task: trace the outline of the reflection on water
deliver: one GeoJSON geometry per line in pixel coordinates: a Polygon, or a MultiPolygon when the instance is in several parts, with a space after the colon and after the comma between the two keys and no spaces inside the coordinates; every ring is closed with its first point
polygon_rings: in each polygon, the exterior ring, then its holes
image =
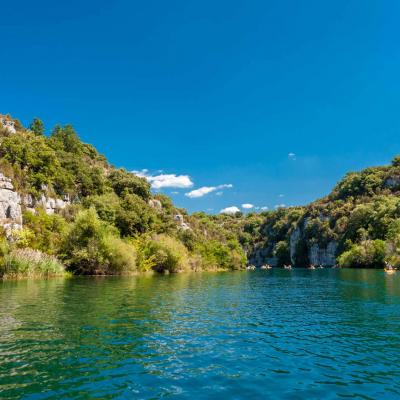
{"type": "Polygon", "coordinates": [[[169,397],[186,399],[233,398],[360,398],[383,399],[398,398],[400,394],[400,371],[398,357],[400,346],[400,275],[385,275],[381,270],[326,270],[272,270],[251,272],[187,274],[131,278],[83,278],[9,282],[0,283],[0,397],[35,399],[139,398],[150,399],[169,397]]]}

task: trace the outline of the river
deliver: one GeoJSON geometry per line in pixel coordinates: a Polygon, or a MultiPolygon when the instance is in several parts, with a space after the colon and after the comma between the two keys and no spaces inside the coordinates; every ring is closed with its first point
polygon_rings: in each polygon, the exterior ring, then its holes
{"type": "Polygon", "coordinates": [[[371,399],[398,399],[400,395],[400,274],[387,276],[383,271],[362,269],[275,270],[217,273],[198,273],[161,276],[82,278],[0,282],[0,399],[153,399],[325,399],[348,398],[371,399]]]}

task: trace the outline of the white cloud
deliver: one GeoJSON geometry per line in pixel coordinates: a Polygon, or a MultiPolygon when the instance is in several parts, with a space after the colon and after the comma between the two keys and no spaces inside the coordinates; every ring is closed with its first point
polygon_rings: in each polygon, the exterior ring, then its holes
{"type": "Polygon", "coordinates": [[[223,191],[218,191],[220,192],[216,192],[215,195],[218,196],[222,196],[223,195],[223,191]]]}
{"type": "Polygon", "coordinates": [[[188,188],[194,186],[190,176],[186,175],[166,174],[152,175],[148,174],[148,169],[144,169],[140,171],[133,171],[131,172],[140,177],[145,178],[151,185],[152,189],[171,188],[188,188]]]}
{"type": "Polygon", "coordinates": [[[269,209],[267,206],[263,206],[262,208],[261,206],[261,210],[265,211],[269,209]]]}
{"type": "Polygon", "coordinates": [[[240,210],[238,207],[234,206],[230,206],[225,208],[220,211],[221,214],[234,214],[241,211],[240,210]]]}
{"type": "Polygon", "coordinates": [[[184,195],[190,198],[197,198],[202,197],[212,192],[222,189],[232,188],[234,186],[231,184],[222,184],[224,185],[212,186],[211,187],[205,186],[191,191],[187,193],[184,195]]]}
{"type": "Polygon", "coordinates": [[[172,191],[171,194],[176,195],[180,193],[177,191],[172,191]]]}
{"type": "Polygon", "coordinates": [[[241,207],[244,209],[250,209],[254,208],[254,205],[249,203],[245,203],[244,205],[243,203],[241,207]]]}
{"type": "Polygon", "coordinates": [[[288,154],[288,158],[292,160],[296,160],[296,154],[292,152],[289,152],[288,154]]]}
{"type": "Polygon", "coordinates": [[[280,208],[284,208],[287,206],[284,204],[277,204],[279,205],[275,205],[275,207],[276,209],[280,208]]]}

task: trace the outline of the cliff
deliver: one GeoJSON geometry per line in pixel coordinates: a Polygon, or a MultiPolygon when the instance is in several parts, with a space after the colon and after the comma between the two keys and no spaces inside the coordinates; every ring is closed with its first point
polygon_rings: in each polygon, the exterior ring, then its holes
{"type": "Polygon", "coordinates": [[[306,267],[310,265],[334,266],[338,263],[342,266],[382,267],[385,261],[400,266],[400,257],[398,253],[400,241],[400,157],[395,157],[391,165],[368,168],[359,172],[348,173],[333,189],[329,195],[306,206],[300,207],[292,207],[267,213],[260,226],[249,253],[249,259],[257,265],[273,262],[278,265],[289,263],[299,267],[306,267]]]}

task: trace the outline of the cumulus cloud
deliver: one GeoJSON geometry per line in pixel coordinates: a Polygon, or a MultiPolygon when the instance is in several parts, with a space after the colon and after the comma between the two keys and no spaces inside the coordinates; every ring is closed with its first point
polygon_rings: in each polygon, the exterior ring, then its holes
{"type": "Polygon", "coordinates": [[[276,210],[277,209],[280,208],[284,208],[287,206],[284,204],[279,204],[275,205],[276,210]]]}
{"type": "Polygon", "coordinates": [[[267,206],[263,206],[262,208],[261,206],[261,210],[265,211],[269,209],[267,206]]]}
{"type": "Polygon", "coordinates": [[[250,209],[254,208],[254,205],[249,203],[245,203],[240,206],[244,209],[250,209]]]}
{"type": "Polygon", "coordinates": [[[225,208],[220,211],[221,214],[234,214],[241,211],[240,210],[238,207],[234,206],[230,206],[225,208]]]}
{"type": "Polygon", "coordinates": [[[231,188],[234,186],[231,184],[222,184],[224,185],[212,186],[205,186],[198,189],[193,190],[184,194],[188,197],[191,198],[197,198],[202,197],[210,193],[218,190],[231,188]]]}
{"type": "Polygon", "coordinates": [[[296,154],[292,152],[289,152],[288,154],[288,158],[292,160],[296,160],[296,154]]]}
{"type": "Polygon", "coordinates": [[[173,188],[188,188],[194,186],[190,176],[186,175],[166,174],[150,175],[147,169],[144,169],[140,171],[133,171],[131,172],[140,177],[145,178],[151,185],[152,189],[173,188]]]}

